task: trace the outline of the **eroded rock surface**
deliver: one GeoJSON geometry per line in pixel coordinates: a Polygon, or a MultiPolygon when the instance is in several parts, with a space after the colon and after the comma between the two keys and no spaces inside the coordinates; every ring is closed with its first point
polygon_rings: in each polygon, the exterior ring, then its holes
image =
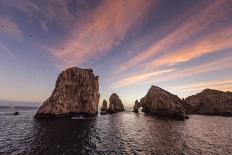
{"type": "Polygon", "coordinates": [[[98,111],[99,97],[100,97],[99,90],[98,76],[95,76],[92,69],[84,69],[73,67],[61,72],[56,82],[55,88],[52,94],[43,104],[39,109],[35,117],[37,118],[60,117],[67,117],[72,116],[80,113],[87,116],[91,115],[96,115],[98,111]]]}
{"type": "Polygon", "coordinates": [[[107,115],[108,114],[107,109],[107,101],[105,100],[103,100],[102,108],[101,109],[101,113],[99,114],[103,115],[107,115]]]}
{"type": "Polygon", "coordinates": [[[186,112],[190,114],[196,114],[213,115],[232,116],[232,92],[225,92],[217,90],[210,89],[206,89],[201,92],[195,95],[190,96],[186,98],[183,106],[184,106],[186,112]]]}
{"type": "Polygon", "coordinates": [[[121,100],[117,94],[115,93],[113,93],[110,97],[109,102],[110,100],[108,111],[109,113],[113,113],[121,111],[125,111],[124,107],[121,100]]]}
{"type": "Polygon", "coordinates": [[[182,103],[183,101],[176,95],[174,95],[165,90],[162,89],[156,86],[152,86],[149,90],[145,97],[142,98],[139,103],[136,103],[134,110],[136,112],[137,112],[139,107],[143,107],[143,111],[146,113],[154,115],[162,116],[167,117],[178,119],[185,119],[189,118],[187,114],[185,112],[183,106],[182,108],[182,103]]]}
{"type": "Polygon", "coordinates": [[[103,100],[103,102],[101,110],[103,111],[107,111],[107,101],[105,100],[103,100]]]}
{"type": "Polygon", "coordinates": [[[139,103],[137,99],[135,102],[135,104],[133,108],[133,112],[138,113],[138,109],[141,107],[140,102],[139,103]]]}

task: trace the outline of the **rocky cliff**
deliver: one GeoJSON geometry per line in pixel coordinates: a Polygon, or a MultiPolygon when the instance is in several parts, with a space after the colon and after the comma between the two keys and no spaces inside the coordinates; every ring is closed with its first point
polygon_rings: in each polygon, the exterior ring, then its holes
{"type": "Polygon", "coordinates": [[[109,113],[113,113],[121,111],[125,111],[124,107],[121,100],[117,94],[115,93],[113,93],[110,97],[109,102],[110,100],[108,111],[109,113]]]}
{"type": "Polygon", "coordinates": [[[108,114],[107,109],[107,101],[105,100],[103,100],[102,108],[101,109],[101,113],[99,114],[104,115],[108,114]]]}
{"type": "Polygon", "coordinates": [[[200,114],[211,115],[215,115],[232,116],[232,92],[225,92],[217,90],[210,89],[206,89],[201,92],[195,95],[190,96],[185,99],[184,101],[185,101],[183,105],[187,113],[192,114],[200,114]]]}
{"type": "Polygon", "coordinates": [[[103,111],[107,111],[107,101],[105,100],[103,100],[103,102],[101,110],[103,111]]]}
{"type": "Polygon", "coordinates": [[[133,112],[138,113],[138,109],[141,107],[140,102],[139,103],[137,99],[135,102],[135,104],[133,108],[133,112]]]}
{"type": "Polygon", "coordinates": [[[67,117],[72,116],[76,114],[91,115],[96,115],[98,111],[99,97],[100,97],[99,90],[98,76],[95,76],[91,69],[84,69],[73,67],[61,72],[56,82],[55,88],[52,94],[43,104],[39,109],[35,116],[36,118],[59,117],[67,117]]]}
{"type": "Polygon", "coordinates": [[[185,119],[189,118],[186,114],[183,107],[182,108],[182,103],[183,101],[176,95],[174,95],[156,86],[152,86],[149,90],[145,97],[142,98],[139,103],[135,103],[134,110],[136,112],[138,112],[138,108],[141,107],[143,107],[143,111],[146,113],[154,115],[168,117],[178,119],[185,119]]]}

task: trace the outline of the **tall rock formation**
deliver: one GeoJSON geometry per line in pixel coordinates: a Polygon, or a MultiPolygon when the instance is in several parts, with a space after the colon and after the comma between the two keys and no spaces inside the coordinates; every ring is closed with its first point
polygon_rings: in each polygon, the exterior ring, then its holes
{"type": "Polygon", "coordinates": [[[141,107],[140,102],[139,103],[137,99],[135,102],[135,104],[133,108],[133,112],[138,113],[138,109],[141,107]]]}
{"type": "Polygon", "coordinates": [[[134,107],[134,111],[137,112],[139,107],[143,107],[143,111],[146,113],[154,115],[162,116],[167,117],[178,119],[182,119],[181,120],[189,118],[186,114],[183,107],[182,108],[182,103],[183,101],[176,95],[174,95],[156,86],[152,86],[149,90],[145,97],[142,98],[138,104],[137,102],[135,106],[134,107]]]}
{"type": "Polygon", "coordinates": [[[217,90],[210,89],[206,89],[201,92],[195,95],[190,96],[185,99],[184,101],[185,101],[183,105],[187,113],[192,114],[196,114],[213,115],[232,116],[232,92],[225,92],[217,90]]]}
{"type": "Polygon", "coordinates": [[[56,82],[55,88],[52,94],[43,104],[39,109],[34,118],[62,117],[69,117],[75,114],[82,114],[87,116],[92,115],[96,115],[98,111],[99,97],[100,97],[99,90],[98,76],[95,76],[92,69],[84,69],[73,67],[61,72],[56,82]]]}
{"type": "Polygon", "coordinates": [[[101,110],[103,111],[107,111],[107,101],[105,100],[103,100],[103,102],[101,110]]]}
{"type": "Polygon", "coordinates": [[[102,108],[101,109],[101,113],[99,114],[104,115],[108,114],[107,109],[107,101],[105,100],[103,100],[102,108]]]}
{"type": "Polygon", "coordinates": [[[121,111],[125,111],[124,107],[121,100],[117,94],[115,93],[113,93],[110,97],[109,102],[110,100],[108,111],[109,113],[113,113],[121,111]]]}

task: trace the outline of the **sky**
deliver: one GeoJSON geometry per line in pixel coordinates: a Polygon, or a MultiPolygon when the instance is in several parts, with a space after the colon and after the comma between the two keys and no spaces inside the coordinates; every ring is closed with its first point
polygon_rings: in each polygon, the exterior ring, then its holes
{"type": "Polygon", "coordinates": [[[31,106],[40,105],[50,96],[54,88],[56,80],[60,72],[66,68],[75,66],[83,68],[92,68],[95,74],[99,76],[100,92],[101,96],[100,103],[114,92],[118,94],[127,108],[133,106],[135,100],[144,96],[152,85],[156,85],[177,95],[182,98],[195,94],[206,88],[216,89],[224,91],[232,91],[232,0],[226,0],[113,0],[64,0],[60,1],[54,0],[0,0],[0,104],[14,104],[26,103],[31,106]]]}

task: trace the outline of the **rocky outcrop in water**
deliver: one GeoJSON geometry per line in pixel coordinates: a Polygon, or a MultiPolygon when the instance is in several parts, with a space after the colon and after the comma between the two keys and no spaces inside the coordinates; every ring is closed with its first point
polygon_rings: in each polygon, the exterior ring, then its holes
{"type": "Polygon", "coordinates": [[[73,67],[61,72],[56,82],[55,88],[52,94],[43,104],[39,109],[35,116],[37,118],[63,117],[68,117],[72,116],[76,114],[82,114],[88,116],[96,115],[98,111],[99,97],[100,97],[99,90],[98,76],[95,76],[92,69],[84,69],[73,67]]]}
{"type": "Polygon", "coordinates": [[[103,111],[107,111],[107,101],[105,100],[103,100],[103,102],[101,110],[103,111]]]}
{"type": "Polygon", "coordinates": [[[188,116],[185,112],[183,106],[182,108],[182,103],[183,101],[176,95],[174,95],[156,86],[152,86],[149,90],[145,97],[142,98],[139,103],[137,102],[134,107],[134,111],[137,112],[139,107],[143,107],[143,111],[146,113],[159,116],[168,117],[182,120],[185,119],[189,118],[188,116]]]}
{"type": "Polygon", "coordinates": [[[135,102],[135,104],[133,108],[133,112],[138,113],[138,109],[141,107],[140,102],[139,103],[137,99],[135,102]]]}
{"type": "Polygon", "coordinates": [[[104,115],[108,114],[107,109],[107,101],[105,100],[103,100],[102,108],[101,109],[101,113],[99,114],[104,115]]]}
{"type": "Polygon", "coordinates": [[[195,95],[190,96],[185,99],[184,101],[185,101],[183,105],[185,109],[186,112],[190,114],[197,114],[212,115],[231,116],[232,116],[232,92],[225,92],[217,90],[210,89],[206,89],[201,92],[195,95]]]}
{"type": "Polygon", "coordinates": [[[125,111],[124,107],[121,100],[117,94],[115,93],[113,93],[110,97],[109,102],[110,100],[108,111],[109,113],[113,113],[121,111],[125,111]]]}

